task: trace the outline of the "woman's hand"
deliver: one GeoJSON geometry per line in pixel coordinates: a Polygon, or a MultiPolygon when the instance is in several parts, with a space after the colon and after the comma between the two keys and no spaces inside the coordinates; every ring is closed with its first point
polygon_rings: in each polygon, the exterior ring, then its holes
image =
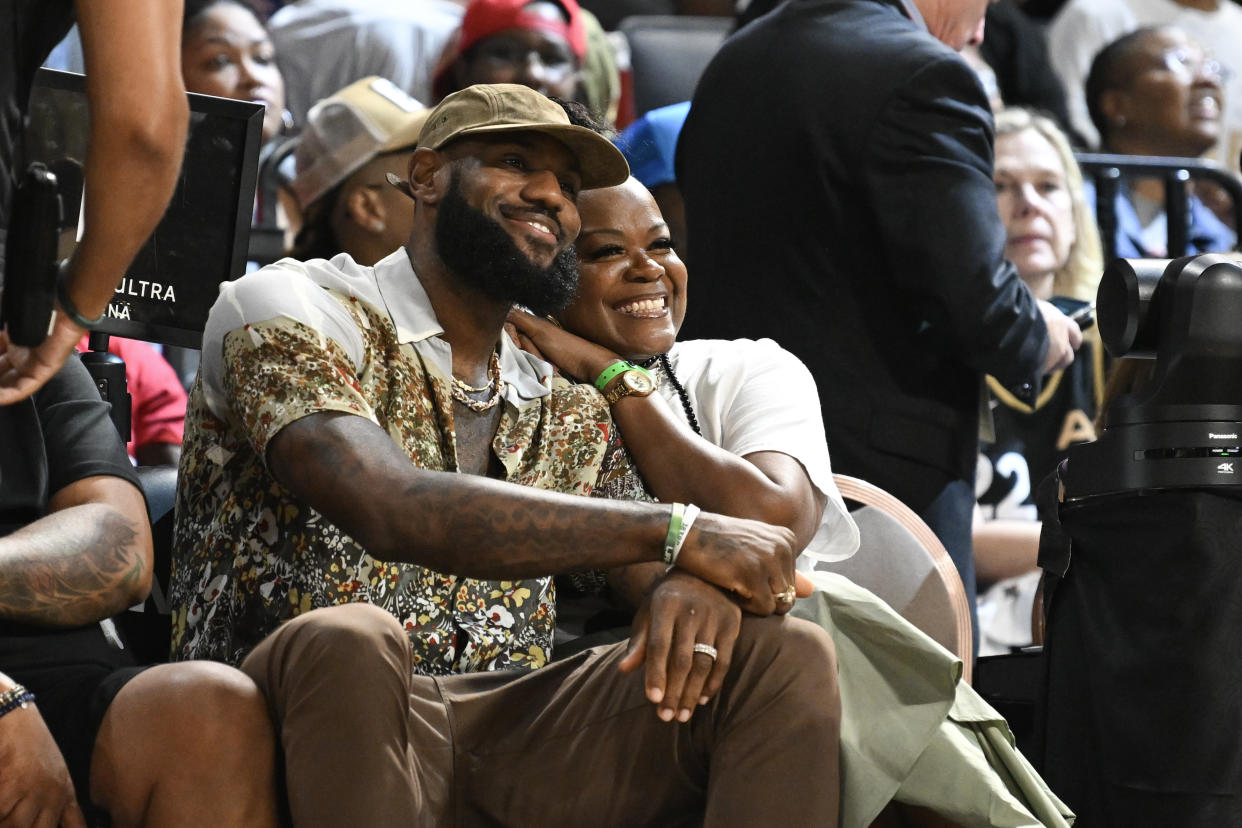
{"type": "Polygon", "coordinates": [[[509,313],[505,327],[521,348],[553,364],[563,373],[582,382],[593,382],[606,367],[622,357],[609,349],[582,338],[545,319],[514,307],[509,313]]]}

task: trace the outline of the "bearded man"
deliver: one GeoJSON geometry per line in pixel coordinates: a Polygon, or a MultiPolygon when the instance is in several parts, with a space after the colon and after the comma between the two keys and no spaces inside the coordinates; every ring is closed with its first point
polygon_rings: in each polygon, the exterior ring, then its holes
{"type": "MultiPolygon", "coordinates": [[[[612,427],[608,402],[593,388],[563,382],[545,363],[518,350],[502,329],[515,302],[544,314],[567,303],[578,279],[570,244],[578,233],[577,192],[623,182],[629,171],[618,151],[595,131],[572,124],[565,108],[524,86],[474,86],[448,97],[429,114],[401,186],[416,201],[409,245],[368,268],[348,258],[277,263],[225,287],[205,331],[202,372],[191,397],[176,527],[174,655],[238,661],[267,694],[283,747],[291,812],[295,825],[764,824],[775,812],[795,824],[836,825],[839,711],[832,644],[819,628],[785,617],[794,597],[793,535],[783,528],[704,512],[683,531],[681,506],[635,501],[642,494],[612,427]],[[675,617],[644,642],[598,648],[548,665],[556,616],[552,573],[658,566],[670,566],[648,595],[653,616],[669,578],[689,574],[731,591],[749,612],[722,681],[704,684],[718,657],[675,617]],[[647,653],[662,653],[668,685],[634,672],[647,653]]],[[[651,391],[623,364],[604,385],[610,399],[651,391]]]]}

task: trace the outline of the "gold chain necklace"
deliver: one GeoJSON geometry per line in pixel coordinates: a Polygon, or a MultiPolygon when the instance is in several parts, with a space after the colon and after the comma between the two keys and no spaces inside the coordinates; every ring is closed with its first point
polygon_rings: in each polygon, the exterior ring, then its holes
{"type": "Polygon", "coordinates": [[[451,396],[456,400],[475,412],[480,413],[488,410],[499,403],[503,384],[501,376],[498,352],[493,350],[488,369],[488,382],[482,387],[472,387],[454,376],[451,377],[451,396]],[[490,391],[488,398],[481,400],[476,400],[469,397],[467,393],[480,393],[490,391]]]}

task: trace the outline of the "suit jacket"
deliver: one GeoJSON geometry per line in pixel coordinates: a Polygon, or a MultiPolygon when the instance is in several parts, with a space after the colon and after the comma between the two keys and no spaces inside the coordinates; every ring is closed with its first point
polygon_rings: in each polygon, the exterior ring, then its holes
{"type": "Polygon", "coordinates": [[[791,0],[727,40],[700,80],[678,147],[678,179],[685,196],[694,280],[685,337],[772,337],[807,363],[818,384],[834,469],[869,479],[921,511],[950,481],[974,479],[981,378],[986,372],[1010,387],[1034,382],[1047,347],[1047,332],[1031,295],[1003,255],[1004,231],[998,216],[992,179],[992,119],[984,93],[969,66],[904,14],[896,0],[791,0]]]}

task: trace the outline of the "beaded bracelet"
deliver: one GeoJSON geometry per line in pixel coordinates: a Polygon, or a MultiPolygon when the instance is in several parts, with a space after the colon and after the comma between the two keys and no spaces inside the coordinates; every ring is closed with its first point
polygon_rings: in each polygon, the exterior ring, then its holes
{"type": "Polygon", "coordinates": [[[25,708],[35,700],[35,695],[19,684],[15,684],[12,688],[0,694],[0,717],[18,708],[25,708]]]}

